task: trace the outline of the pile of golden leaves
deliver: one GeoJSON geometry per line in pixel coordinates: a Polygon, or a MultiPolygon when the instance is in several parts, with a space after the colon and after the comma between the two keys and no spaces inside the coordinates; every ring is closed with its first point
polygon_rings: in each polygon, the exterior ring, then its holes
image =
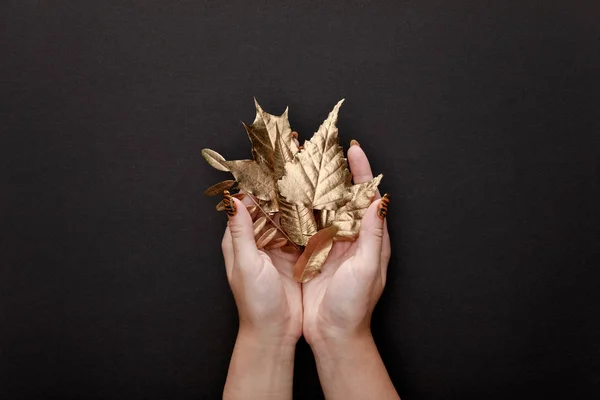
{"type": "MultiPolygon", "coordinates": [[[[355,240],[359,232],[361,219],[374,198],[382,175],[368,182],[352,185],[352,179],[343,150],[339,143],[337,124],[338,112],[344,100],[340,100],[311,139],[298,146],[297,135],[290,127],[287,108],[281,116],[272,115],[264,111],[256,101],[256,118],[251,126],[244,125],[252,145],[253,160],[240,160],[228,161],[214,150],[204,149],[201,154],[211,166],[222,171],[230,172],[235,179],[217,183],[205,191],[206,195],[220,195],[225,190],[239,190],[234,196],[241,199],[247,196],[252,202],[247,207],[254,222],[254,229],[257,247],[266,250],[280,249],[285,252],[304,250],[294,268],[294,278],[300,282],[307,282],[319,273],[335,241],[340,240],[355,240]]],[[[218,210],[224,210],[222,202],[217,205],[218,210]]]]}

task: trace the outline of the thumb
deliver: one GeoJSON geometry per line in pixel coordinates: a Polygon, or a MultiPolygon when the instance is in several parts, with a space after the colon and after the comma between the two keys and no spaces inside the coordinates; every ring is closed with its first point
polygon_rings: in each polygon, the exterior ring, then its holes
{"type": "Polygon", "coordinates": [[[376,271],[380,264],[384,232],[384,221],[387,213],[390,196],[386,193],[382,198],[375,201],[370,205],[362,219],[357,249],[355,257],[360,265],[366,268],[373,268],[373,271],[376,271]]]}
{"type": "Polygon", "coordinates": [[[234,256],[234,262],[239,263],[243,260],[253,262],[258,256],[258,251],[255,243],[252,219],[246,208],[242,202],[230,194],[226,189],[224,192],[223,201],[228,217],[229,222],[228,226],[231,234],[234,256]]]}

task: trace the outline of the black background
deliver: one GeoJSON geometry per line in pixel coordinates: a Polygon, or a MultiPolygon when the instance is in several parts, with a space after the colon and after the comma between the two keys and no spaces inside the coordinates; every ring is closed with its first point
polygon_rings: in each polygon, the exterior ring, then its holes
{"type": "MultiPolygon", "coordinates": [[[[407,399],[486,398],[595,398],[600,392],[600,117],[600,7],[597,2],[503,1],[326,2],[78,1],[12,1],[0,5],[0,397],[8,399],[218,399],[221,393],[237,328],[236,310],[226,280],[219,244],[226,217],[214,211],[215,199],[203,197],[204,188],[228,176],[209,167],[199,155],[203,147],[213,148],[230,159],[251,157],[241,121],[253,122],[255,95],[267,111],[280,114],[289,105],[292,127],[308,139],[339,98],[346,98],[339,124],[342,143],[357,139],[370,157],[374,171],[385,175],[381,188],[393,195],[389,219],[393,251],[388,285],[374,316],[373,330],[384,361],[401,396],[407,399]]],[[[298,400],[322,397],[310,348],[302,341],[298,344],[294,391],[298,400]]]]}

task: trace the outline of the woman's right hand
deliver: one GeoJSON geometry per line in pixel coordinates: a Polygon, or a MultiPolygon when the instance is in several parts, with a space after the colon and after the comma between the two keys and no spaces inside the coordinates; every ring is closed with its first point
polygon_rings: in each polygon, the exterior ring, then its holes
{"type": "MultiPolygon", "coordinates": [[[[397,395],[375,346],[370,329],[371,317],[374,308],[382,293],[386,279],[387,268],[390,257],[390,241],[385,222],[389,197],[385,195],[372,203],[363,216],[359,236],[355,242],[335,242],[320,274],[303,286],[303,303],[304,307],[303,334],[314,352],[322,385],[327,399],[398,399],[397,395]]],[[[373,178],[368,159],[359,145],[352,145],[348,152],[348,160],[355,184],[366,182],[373,178]]]]}

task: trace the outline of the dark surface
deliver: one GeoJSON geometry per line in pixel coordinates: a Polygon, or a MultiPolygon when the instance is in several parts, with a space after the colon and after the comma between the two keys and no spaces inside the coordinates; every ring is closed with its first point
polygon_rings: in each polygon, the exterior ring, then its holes
{"type": "MultiPolygon", "coordinates": [[[[205,165],[199,150],[208,146],[231,158],[249,157],[249,143],[239,121],[253,121],[253,94],[268,111],[279,113],[289,104],[292,127],[308,138],[340,97],[346,97],[339,124],[344,146],[354,137],[362,143],[376,172],[386,174],[381,187],[393,195],[389,220],[393,249],[388,286],[372,321],[375,335],[388,370],[403,399],[596,398],[600,392],[600,9],[597,2],[472,2],[457,1],[294,3],[158,1],[14,1],[0,4],[0,399],[219,399],[237,329],[235,308],[226,280],[219,247],[225,216],[214,211],[215,199],[203,197],[204,188],[228,176],[205,165]]],[[[302,340],[298,347],[295,390],[298,400],[322,397],[310,348],[302,340]]]]}

